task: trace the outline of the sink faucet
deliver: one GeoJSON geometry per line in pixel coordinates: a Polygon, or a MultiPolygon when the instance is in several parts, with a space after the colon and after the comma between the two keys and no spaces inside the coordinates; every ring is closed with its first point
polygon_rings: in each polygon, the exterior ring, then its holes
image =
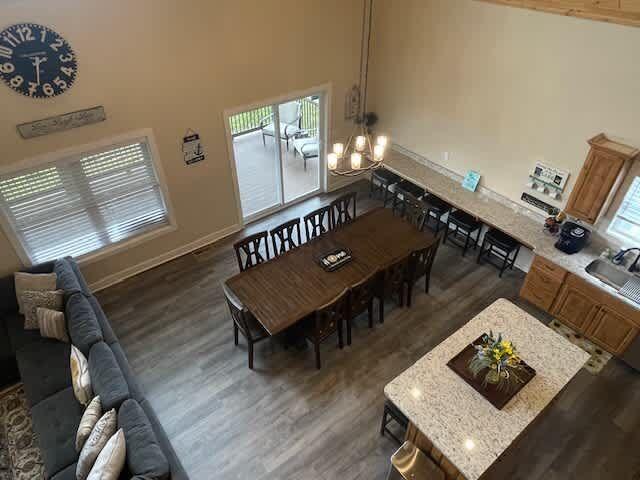
{"type": "Polygon", "coordinates": [[[634,261],[627,270],[632,273],[633,273],[639,270],[638,265],[640,261],[640,247],[633,247],[635,248],[623,249],[617,254],[613,257],[612,262],[616,265],[622,265],[625,256],[628,252],[635,251],[639,252],[634,261]]]}

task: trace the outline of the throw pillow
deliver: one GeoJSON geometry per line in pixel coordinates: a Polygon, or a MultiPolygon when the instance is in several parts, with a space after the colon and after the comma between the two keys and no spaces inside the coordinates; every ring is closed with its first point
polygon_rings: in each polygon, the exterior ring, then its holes
{"type": "Polygon", "coordinates": [[[56,290],[57,275],[55,273],[45,274],[31,274],[23,272],[15,272],[14,277],[16,296],[19,308],[19,313],[24,314],[22,299],[22,293],[27,290],[34,291],[51,291],[56,290]]]}
{"type": "Polygon", "coordinates": [[[88,362],[86,358],[79,349],[72,345],[71,348],[70,363],[70,367],[72,378],[72,382],[74,393],[78,401],[83,405],[88,405],[93,396],[89,371],[88,362]]]}
{"type": "Polygon", "coordinates": [[[80,452],[98,421],[102,416],[102,407],[100,397],[96,396],[90,403],[82,416],[76,437],[76,451],[80,452]]]}
{"type": "Polygon", "coordinates": [[[126,454],[125,437],[122,428],[118,432],[111,437],[100,453],[88,476],[88,480],[118,480],[120,474],[124,467],[126,454]]]}
{"type": "Polygon", "coordinates": [[[22,302],[25,319],[24,328],[27,330],[35,330],[39,329],[37,310],[40,307],[58,311],[62,311],[64,304],[64,292],[60,289],[55,291],[24,291],[22,294],[22,302]]]}
{"type": "Polygon", "coordinates": [[[46,308],[38,307],[36,311],[41,337],[56,339],[69,344],[69,337],[67,333],[66,322],[65,317],[63,312],[52,310],[46,308]]]}
{"type": "Polygon", "coordinates": [[[113,409],[103,415],[96,424],[82,449],[77,463],[76,472],[76,476],[77,480],[86,480],[98,456],[109,440],[116,432],[117,419],[115,410],[113,409]]]}

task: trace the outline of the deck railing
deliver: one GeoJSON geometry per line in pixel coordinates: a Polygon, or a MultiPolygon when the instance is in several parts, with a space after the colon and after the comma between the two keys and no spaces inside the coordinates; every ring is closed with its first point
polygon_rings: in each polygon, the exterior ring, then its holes
{"type": "MultiPolygon", "coordinates": [[[[237,136],[252,132],[260,129],[260,122],[272,113],[272,106],[266,106],[231,116],[229,120],[232,136],[237,136]]],[[[314,137],[318,135],[319,117],[319,100],[312,97],[300,100],[301,106],[301,115],[300,128],[308,132],[309,136],[314,137]]]]}

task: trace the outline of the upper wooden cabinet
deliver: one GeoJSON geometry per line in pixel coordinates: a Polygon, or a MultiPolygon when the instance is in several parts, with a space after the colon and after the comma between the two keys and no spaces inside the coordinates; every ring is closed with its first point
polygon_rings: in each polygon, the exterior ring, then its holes
{"type": "Polygon", "coordinates": [[[621,179],[628,168],[629,161],[637,156],[640,151],[632,147],[608,139],[603,133],[588,141],[591,147],[586,161],[579,175],[565,209],[568,214],[592,224],[596,222],[605,209],[614,194],[621,179]]]}
{"type": "Polygon", "coordinates": [[[640,27],[640,0],[478,0],[486,2],[531,9],[569,16],[633,26],[640,27]]]}

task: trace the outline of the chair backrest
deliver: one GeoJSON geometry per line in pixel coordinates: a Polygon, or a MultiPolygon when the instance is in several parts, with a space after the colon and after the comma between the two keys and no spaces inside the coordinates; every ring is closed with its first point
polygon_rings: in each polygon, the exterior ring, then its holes
{"type": "Polygon", "coordinates": [[[301,107],[300,102],[296,101],[292,101],[279,105],[279,112],[280,122],[286,124],[299,126],[298,124],[301,117],[301,107]]]}
{"type": "Polygon", "coordinates": [[[384,269],[382,276],[382,285],[385,295],[396,291],[402,286],[406,279],[408,272],[409,258],[407,257],[388,266],[384,269]]]}
{"type": "Polygon", "coordinates": [[[379,272],[375,271],[360,282],[352,287],[350,291],[350,316],[352,317],[361,313],[367,309],[372,298],[374,298],[378,292],[379,286],[381,280],[379,272]]]}
{"type": "Polygon", "coordinates": [[[331,301],[323,306],[317,309],[314,316],[315,326],[315,334],[323,338],[337,330],[339,322],[347,320],[350,290],[347,288],[331,301]]]}
{"type": "Polygon", "coordinates": [[[416,204],[416,205],[420,203],[417,197],[416,197],[405,189],[403,189],[401,185],[397,185],[395,189],[395,194],[393,204],[393,213],[402,217],[404,217],[406,209],[406,205],[410,202],[416,204]]]}
{"type": "Polygon", "coordinates": [[[270,231],[274,255],[276,257],[292,249],[299,247],[301,243],[300,219],[298,218],[284,223],[276,227],[270,231]]]}
{"type": "Polygon", "coordinates": [[[356,217],[356,206],[357,192],[349,192],[330,203],[331,211],[331,225],[333,229],[354,221],[356,217]]]}
{"type": "Polygon", "coordinates": [[[305,232],[307,241],[314,239],[327,232],[331,229],[331,206],[326,206],[313,211],[304,217],[305,232]]]}
{"type": "Polygon", "coordinates": [[[442,234],[439,234],[436,238],[435,242],[432,246],[412,252],[409,259],[409,275],[414,281],[424,275],[430,276],[431,271],[441,240],[442,234]]]}
{"type": "Polygon", "coordinates": [[[251,332],[248,325],[248,318],[249,313],[248,311],[236,296],[224,282],[222,285],[224,294],[232,319],[243,331],[248,337],[250,340],[251,332]]]}
{"type": "Polygon", "coordinates": [[[234,248],[236,255],[239,268],[241,272],[253,267],[270,259],[270,255],[268,243],[268,231],[263,231],[250,236],[234,244],[234,248]]]}
{"type": "Polygon", "coordinates": [[[423,231],[426,221],[428,213],[424,205],[418,200],[413,201],[415,197],[411,198],[406,198],[404,202],[404,213],[403,217],[410,223],[416,227],[419,231],[423,231]]]}

